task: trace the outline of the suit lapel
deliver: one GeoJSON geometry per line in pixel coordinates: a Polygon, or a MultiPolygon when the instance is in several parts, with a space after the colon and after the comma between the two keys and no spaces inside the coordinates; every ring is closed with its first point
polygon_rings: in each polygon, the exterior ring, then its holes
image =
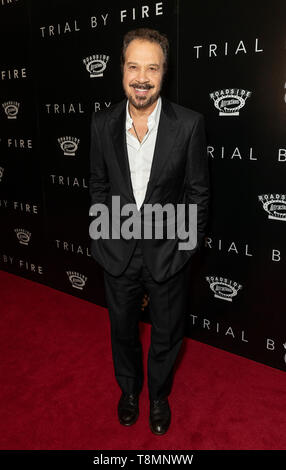
{"type": "Polygon", "coordinates": [[[127,149],[126,134],[126,104],[127,100],[125,99],[118,104],[117,112],[115,116],[110,120],[110,127],[111,137],[113,141],[118,163],[120,167],[122,174],[127,186],[126,187],[129,197],[131,197],[133,202],[136,204],[133,192],[129,162],[127,149]]]}
{"type": "MultiPolygon", "coordinates": [[[[142,205],[147,202],[151,195],[152,191],[160,176],[164,171],[171,150],[176,140],[176,136],[179,129],[177,118],[170,101],[162,96],[162,105],[157,134],[149,180],[146,191],[145,197],[142,205]]],[[[126,131],[125,127],[126,117],[126,98],[118,104],[117,111],[110,121],[110,131],[119,165],[124,179],[126,183],[129,197],[136,203],[133,192],[129,163],[126,139],[126,131]]]]}

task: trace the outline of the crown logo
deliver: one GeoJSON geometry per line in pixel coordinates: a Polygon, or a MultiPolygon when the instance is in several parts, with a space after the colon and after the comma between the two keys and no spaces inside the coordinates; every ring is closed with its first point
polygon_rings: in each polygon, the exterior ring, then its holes
{"type": "Polygon", "coordinates": [[[73,156],[74,156],[76,151],[77,151],[80,140],[79,138],[68,136],[64,136],[66,137],[62,137],[58,138],[58,142],[60,146],[63,151],[64,155],[73,156]]]}
{"type": "Polygon", "coordinates": [[[4,168],[2,167],[0,167],[0,181],[1,183],[4,172],[4,168]]]}
{"type": "Polygon", "coordinates": [[[17,117],[18,112],[20,104],[19,102],[13,101],[8,101],[3,103],[2,103],[5,113],[6,114],[8,119],[16,119],[17,117]]]}
{"type": "Polygon", "coordinates": [[[28,245],[29,242],[31,237],[31,232],[28,231],[20,228],[17,228],[13,230],[16,234],[18,240],[20,244],[24,245],[28,245]]]}
{"type": "Polygon", "coordinates": [[[103,76],[103,72],[106,68],[109,57],[108,55],[100,54],[94,54],[94,55],[87,57],[83,59],[83,63],[85,64],[87,70],[90,74],[90,78],[98,77],[102,77],[103,76]]]}
{"type": "Polygon", "coordinates": [[[219,111],[219,116],[238,116],[241,108],[244,107],[247,98],[251,96],[252,92],[242,89],[233,88],[229,89],[225,89],[217,91],[212,92],[209,96],[214,101],[214,105],[219,111]]]}
{"type": "Polygon", "coordinates": [[[209,286],[210,288],[214,293],[214,297],[224,300],[228,301],[232,301],[233,297],[235,297],[240,289],[242,289],[242,285],[236,282],[229,279],[217,276],[206,276],[206,280],[209,282],[209,286]]]}
{"type": "Polygon", "coordinates": [[[268,219],[278,220],[282,221],[280,220],[286,221],[286,194],[279,194],[275,193],[277,194],[266,194],[260,195],[259,194],[258,199],[262,202],[263,208],[268,214],[268,219]]]}
{"type": "Polygon", "coordinates": [[[87,277],[77,272],[71,271],[66,271],[67,274],[70,282],[71,282],[72,286],[73,287],[77,289],[82,290],[86,283],[87,279],[87,277]]]}

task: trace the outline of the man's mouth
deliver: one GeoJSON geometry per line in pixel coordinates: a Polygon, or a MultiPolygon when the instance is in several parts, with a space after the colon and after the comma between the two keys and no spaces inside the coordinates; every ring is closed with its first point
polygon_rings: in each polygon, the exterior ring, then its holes
{"type": "Polygon", "coordinates": [[[145,88],[137,87],[133,86],[134,89],[136,94],[141,96],[145,96],[148,92],[150,88],[145,88]]]}

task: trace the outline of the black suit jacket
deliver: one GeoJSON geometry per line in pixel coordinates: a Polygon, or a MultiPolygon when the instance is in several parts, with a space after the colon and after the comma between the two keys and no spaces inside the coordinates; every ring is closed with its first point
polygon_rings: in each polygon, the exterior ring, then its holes
{"type": "MultiPolygon", "coordinates": [[[[204,119],[201,114],[172,102],[162,96],[162,105],[149,181],[143,203],[140,210],[144,207],[144,203],[164,205],[168,203],[175,205],[179,203],[187,203],[197,204],[197,224],[198,244],[193,250],[178,250],[178,238],[168,239],[143,239],[143,255],[148,268],[156,281],[161,282],[173,275],[186,263],[202,244],[207,221],[209,193],[209,178],[204,124],[204,119]]],[[[136,204],[133,192],[127,151],[125,123],[127,97],[119,103],[97,113],[93,112],[91,120],[90,168],[89,191],[92,205],[98,203],[106,204],[112,216],[112,195],[120,196],[120,207],[129,203],[136,204]]],[[[91,255],[101,266],[114,276],[120,275],[126,267],[138,241],[135,237],[128,240],[120,236],[119,239],[91,239],[91,255]]],[[[120,216],[120,224],[129,217],[120,216]]]]}

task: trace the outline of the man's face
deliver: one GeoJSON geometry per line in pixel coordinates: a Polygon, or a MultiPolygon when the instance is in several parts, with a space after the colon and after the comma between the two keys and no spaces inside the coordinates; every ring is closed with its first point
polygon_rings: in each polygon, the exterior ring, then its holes
{"type": "Polygon", "coordinates": [[[157,43],[139,39],[133,39],[127,47],[125,54],[125,61],[123,69],[123,78],[122,82],[125,93],[127,97],[134,107],[138,109],[146,109],[156,101],[160,94],[162,83],[163,73],[164,55],[161,46],[157,43]]]}

